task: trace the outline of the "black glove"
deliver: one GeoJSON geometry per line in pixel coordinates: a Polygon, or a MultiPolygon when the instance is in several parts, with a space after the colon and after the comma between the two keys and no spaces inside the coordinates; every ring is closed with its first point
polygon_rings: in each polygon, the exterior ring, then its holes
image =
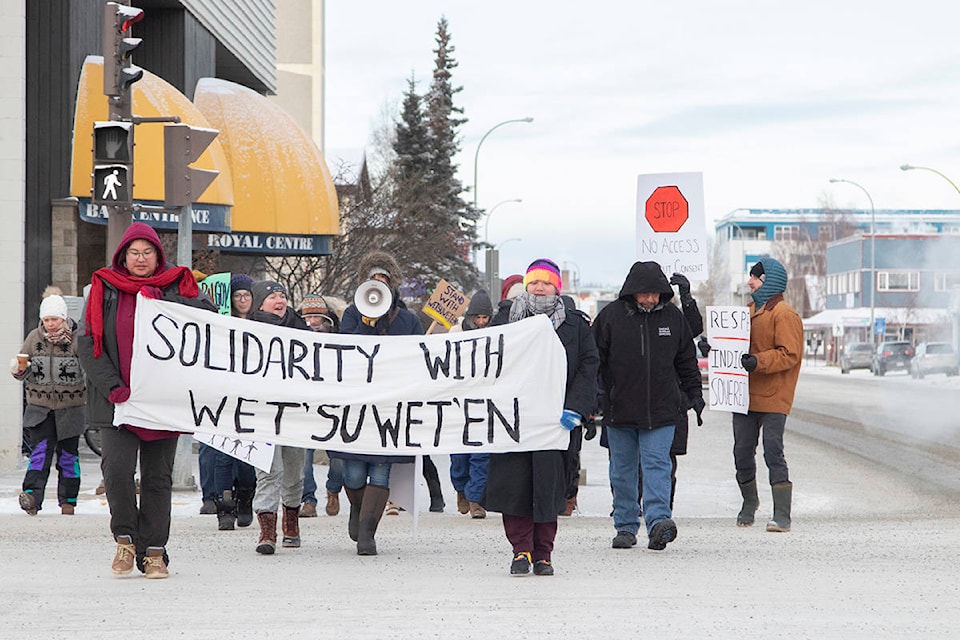
{"type": "Polygon", "coordinates": [[[744,369],[748,372],[752,372],[757,368],[758,364],[758,360],[755,355],[744,353],[741,357],[741,363],[744,369]]]}
{"type": "Polygon", "coordinates": [[[592,416],[584,425],[584,439],[589,441],[596,437],[597,433],[597,428],[595,419],[592,416]]]}
{"type": "Polygon", "coordinates": [[[691,291],[690,283],[687,277],[679,273],[674,273],[669,280],[669,283],[678,287],[681,300],[690,297],[691,291]]]}
{"type": "Polygon", "coordinates": [[[705,407],[705,402],[702,396],[697,396],[692,399],[691,404],[691,408],[693,408],[696,414],[697,418],[697,426],[703,426],[702,413],[705,407]]]}
{"type": "Polygon", "coordinates": [[[712,348],[707,341],[706,336],[701,336],[698,342],[698,348],[703,357],[707,357],[712,348]]]}

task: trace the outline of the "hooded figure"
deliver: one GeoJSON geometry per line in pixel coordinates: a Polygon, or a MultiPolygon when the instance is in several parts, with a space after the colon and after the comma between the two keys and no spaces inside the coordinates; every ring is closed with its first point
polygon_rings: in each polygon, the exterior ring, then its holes
{"type": "Polygon", "coordinates": [[[638,462],[643,468],[643,513],[650,549],[661,550],[678,535],[670,507],[671,465],[669,454],[677,424],[680,420],[681,389],[702,406],[702,392],[692,332],[680,309],[669,302],[675,294],[659,264],[652,262],[636,262],[631,268],[616,300],[603,308],[592,325],[600,357],[600,374],[603,387],[603,420],[610,451],[610,477],[614,495],[614,524],[617,532],[612,548],[630,548],[636,544],[640,523],[640,507],[638,503],[638,462]]]}
{"type": "Polygon", "coordinates": [[[345,311],[341,320],[340,333],[374,335],[412,335],[423,334],[423,329],[417,317],[407,309],[399,294],[399,286],[402,281],[402,275],[399,265],[390,254],[380,251],[374,251],[362,256],[358,266],[358,280],[362,283],[372,279],[380,280],[390,288],[392,295],[392,301],[388,310],[379,318],[368,318],[362,315],[352,302],[345,311]]]}
{"type": "Polygon", "coordinates": [[[101,468],[111,515],[110,527],[118,546],[111,570],[117,574],[131,573],[134,563],[150,578],[166,578],[169,560],[165,548],[169,535],[173,460],[178,432],[142,428],[127,424],[114,428],[114,405],[129,400],[137,294],[205,309],[215,313],[217,309],[205,296],[201,296],[193,273],[186,267],[168,264],[158,235],[150,226],[136,221],[127,229],[114,254],[111,266],[97,270],[93,275],[85,312],[85,333],[78,338],[78,351],[87,379],[87,416],[89,425],[101,428],[102,448],[101,468]],[[139,506],[133,479],[139,457],[140,467],[140,501],[139,506]]]}
{"type": "Polygon", "coordinates": [[[473,296],[464,314],[462,326],[463,330],[471,330],[484,327],[488,325],[493,314],[493,308],[491,300],[489,296],[485,290],[479,289],[473,296]],[[486,316],[486,321],[478,325],[477,316],[486,316]]]}
{"type": "Polygon", "coordinates": [[[791,408],[800,371],[804,344],[802,319],[783,297],[787,282],[787,273],[782,264],[771,257],[763,257],[751,270],[748,282],[754,302],[750,307],[751,318],[749,352],[741,355],[741,363],[749,375],[749,410],[747,414],[733,413],[735,474],[743,497],[741,510],[737,517],[737,526],[752,526],[759,503],[756,480],[756,451],[761,435],[773,500],[773,517],[767,524],[768,532],[787,532],[791,527],[792,484],[783,449],[783,439],[786,417],[791,408]]]}

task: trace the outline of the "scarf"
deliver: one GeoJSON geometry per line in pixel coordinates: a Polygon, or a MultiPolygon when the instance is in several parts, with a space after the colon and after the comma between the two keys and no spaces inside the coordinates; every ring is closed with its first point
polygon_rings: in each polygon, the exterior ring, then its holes
{"type": "Polygon", "coordinates": [[[103,312],[103,291],[105,282],[111,285],[119,291],[135,296],[143,286],[154,286],[164,290],[177,281],[179,295],[189,298],[197,298],[199,290],[191,270],[183,266],[174,266],[148,278],[139,278],[124,274],[112,268],[100,268],[93,275],[86,314],[86,335],[92,335],[94,342],[94,357],[98,358],[102,355],[104,323],[103,312]]]}
{"type": "Polygon", "coordinates": [[[39,328],[41,333],[47,341],[54,345],[70,346],[72,339],[72,332],[69,319],[64,319],[59,329],[54,332],[47,332],[41,321],[39,328]]]}
{"type": "Polygon", "coordinates": [[[547,315],[551,321],[555,330],[562,324],[565,318],[565,308],[562,300],[559,295],[535,296],[525,291],[515,298],[510,309],[509,321],[514,322],[533,315],[542,314],[547,315]]]}

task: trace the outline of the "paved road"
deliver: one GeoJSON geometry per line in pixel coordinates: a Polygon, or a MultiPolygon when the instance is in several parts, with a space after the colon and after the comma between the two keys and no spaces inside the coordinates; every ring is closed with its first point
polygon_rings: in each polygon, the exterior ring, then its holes
{"type": "MultiPolygon", "coordinates": [[[[93,492],[99,478],[94,459],[85,458],[80,514],[70,519],[46,510],[33,519],[21,513],[16,504],[20,473],[0,475],[0,638],[318,638],[594,638],[636,636],[700,638],[956,638],[960,632],[960,495],[792,431],[787,436],[787,453],[796,487],[793,533],[768,535],[761,526],[741,530],[733,525],[739,497],[732,471],[729,415],[714,413],[691,436],[690,454],[682,459],[676,510],[680,536],[665,552],[612,550],[605,452],[593,441],[585,444],[584,461],[588,484],[582,488],[579,514],[561,520],[555,555],[556,577],[509,577],[510,552],[497,517],[475,522],[453,512],[422,515],[417,539],[412,538],[410,515],[385,519],[378,540],[381,556],[361,559],[346,535],[346,515],[303,520],[304,547],[268,557],[256,556],[254,529],[217,533],[213,517],[196,515],[199,501],[196,493],[177,493],[171,544],[171,579],[116,578],[108,570],[114,547],[107,532],[106,503],[93,492]]],[[[769,488],[762,486],[760,522],[770,516],[769,488]]],[[[453,490],[445,484],[448,505],[453,502],[453,490]]]]}

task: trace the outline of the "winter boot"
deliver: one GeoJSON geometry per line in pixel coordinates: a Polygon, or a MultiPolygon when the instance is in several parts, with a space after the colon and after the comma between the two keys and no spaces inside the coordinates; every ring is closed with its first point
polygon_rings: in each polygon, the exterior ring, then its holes
{"type": "Polygon", "coordinates": [[[357,555],[377,555],[376,543],[374,538],[389,495],[389,488],[372,485],[367,485],[360,510],[357,549],[357,555]]]}
{"type": "Polygon", "coordinates": [[[255,487],[238,487],[236,491],[236,510],[237,526],[242,527],[250,526],[253,520],[253,511],[252,504],[255,491],[255,487]]]}
{"type": "Polygon", "coordinates": [[[340,506],[339,493],[335,493],[328,490],[326,492],[327,500],[325,508],[325,513],[329,516],[335,516],[339,514],[340,506]]]}
{"type": "Polygon", "coordinates": [[[256,549],[257,553],[265,555],[270,555],[274,554],[276,547],[277,531],[276,527],[277,523],[277,514],[274,512],[259,512],[257,515],[260,527],[260,536],[256,549]]]}
{"type": "Polygon", "coordinates": [[[755,513],[759,507],[756,478],[747,483],[738,483],[742,494],[743,500],[742,507],[737,517],[737,527],[749,527],[753,525],[755,520],[755,513]]]}
{"type": "Polygon", "coordinates": [[[358,539],[360,512],[366,486],[359,489],[351,489],[344,486],[350,505],[350,512],[348,524],[348,530],[350,539],[356,542],[358,539]]]}
{"type": "Polygon", "coordinates": [[[288,548],[299,548],[301,544],[299,526],[299,506],[290,507],[283,504],[282,534],[283,532],[282,546],[288,548]]]}
{"type": "Polygon", "coordinates": [[[230,531],[235,529],[235,524],[237,516],[237,504],[233,498],[232,491],[226,489],[223,494],[215,499],[218,519],[218,530],[223,531],[230,531]]]}
{"type": "Polygon", "coordinates": [[[791,527],[791,516],[792,486],[791,482],[772,484],[772,493],[774,509],[773,519],[767,523],[766,532],[789,532],[791,527]]]}

